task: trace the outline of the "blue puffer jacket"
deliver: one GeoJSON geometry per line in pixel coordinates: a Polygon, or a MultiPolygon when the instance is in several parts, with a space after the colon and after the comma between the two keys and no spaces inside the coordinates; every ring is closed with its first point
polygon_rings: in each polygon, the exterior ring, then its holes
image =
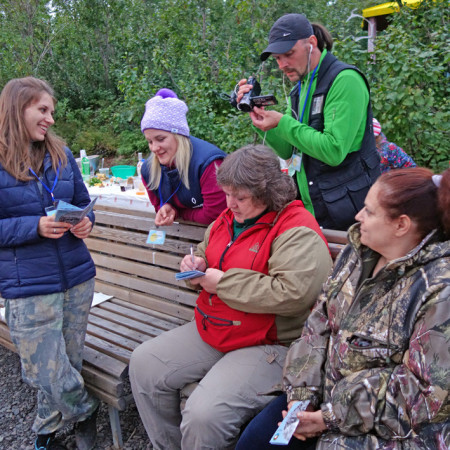
{"type": "MultiPolygon", "coordinates": [[[[59,239],[42,238],[38,233],[38,224],[41,217],[45,215],[45,208],[52,205],[51,195],[42,187],[42,195],[36,179],[26,182],[18,181],[4,170],[0,164],[0,293],[3,298],[10,299],[61,292],[95,277],[95,267],[85,243],[68,231],[59,239]]],[[[72,153],[66,148],[68,160],[67,165],[61,169],[54,191],[55,200],[62,200],[82,208],[90,203],[90,198],[72,153]]],[[[56,173],[52,170],[50,155],[46,154],[44,161],[44,183],[51,189],[54,183],[56,173]]],[[[94,214],[88,216],[94,224],[94,214]]]]}

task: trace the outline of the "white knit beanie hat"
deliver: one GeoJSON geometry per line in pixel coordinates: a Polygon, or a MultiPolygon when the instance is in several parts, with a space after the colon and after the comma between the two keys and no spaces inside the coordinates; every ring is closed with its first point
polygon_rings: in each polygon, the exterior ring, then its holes
{"type": "Polygon", "coordinates": [[[377,137],[381,132],[381,126],[378,120],[374,118],[373,119],[373,132],[375,137],[377,137]]]}
{"type": "Polygon", "coordinates": [[[186,116],[188,109],[187,105],[181,100],[177,96],[172,90],[165,88],[158,91],[155,96],[149,99],[146,103],[145,112],[141,121],[141,131],[148,129],[158,129],[189,137],[190,134],[186,116]]]}

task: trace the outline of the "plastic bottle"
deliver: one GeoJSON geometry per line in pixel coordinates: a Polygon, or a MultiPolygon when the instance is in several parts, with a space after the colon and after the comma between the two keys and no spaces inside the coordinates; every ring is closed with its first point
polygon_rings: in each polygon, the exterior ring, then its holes
{"type": "Polygon", "coordinates": [[[138,155],[137,172],[137,176],[140,177],[141,177],[141,168],[145,160],[143,158],[142,153],[139,152],[138,155]]]}
{"type": "Polygon", "coordinates": [[[84,180],[85,180],[89,179],[90,173],[90,163],[85,150],[83,148],[81,151],[80,149],[81,167],[81,171],[83,179],[84,180]]]}

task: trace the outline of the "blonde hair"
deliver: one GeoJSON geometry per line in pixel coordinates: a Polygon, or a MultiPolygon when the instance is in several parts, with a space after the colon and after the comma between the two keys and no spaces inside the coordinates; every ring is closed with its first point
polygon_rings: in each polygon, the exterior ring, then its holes
{"type": "Polygon", "coordinates": [[[40,170],[47,150],[50,154],[53,168],[55,172],[60,162],[63,167],[68,161],[64,150],[65,142],[48,130],[43,141],[35,142],[30,142],[30,137],[24,123],[24,112],[26,108],[39,100],[43,93],[48,93],[52,98],[55,105],[56,103],[53,90],[45,81],[32,77],[25,77],[10,80],[3,89],[0,95],[0,162],[5,170],[19,181],[27,181],[33,178],[29,171],[30,166],[37,174],[40,170]]]}
{"type": "MultiPolygon", "coordinates": [[[[175,154],[174,161],[175,166],[178,170],[180,178],[184,186],[189,190],[189,168],[192,152],[192,145],[190,139],[185,136],[177,134],[173,134],[177,142],[177,150],[175,154]]],[[[150,170],[148,187],[152,190],[157,190],[159,186],[161,177],[161,166],[157,157],[152,153],[150,157],[150,170]]]]}

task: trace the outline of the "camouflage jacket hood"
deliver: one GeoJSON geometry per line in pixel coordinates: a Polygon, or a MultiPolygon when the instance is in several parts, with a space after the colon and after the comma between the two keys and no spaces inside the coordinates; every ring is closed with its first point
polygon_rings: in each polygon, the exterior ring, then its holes
{"type": "Polygon", "coordinates": [[[441,241],[438,232],[432,232],[415,248],[405,256],[390,262],[375,275],[370,275],[380,255],[361,244],[358,223],[350,228],[348,237],[350,243],[342,252],[304,328],[302,336],[290,348],[285,365],[283,382],[289,401],[309,399],[322,410],[325,422],[331,431],[321,436],[317,448],[377,449],[382,448],[449,448],[449,427],[448,420],[450,409],[448,394],[450,374],[448,343],[450,339],[450,241],[441,241]]]}

